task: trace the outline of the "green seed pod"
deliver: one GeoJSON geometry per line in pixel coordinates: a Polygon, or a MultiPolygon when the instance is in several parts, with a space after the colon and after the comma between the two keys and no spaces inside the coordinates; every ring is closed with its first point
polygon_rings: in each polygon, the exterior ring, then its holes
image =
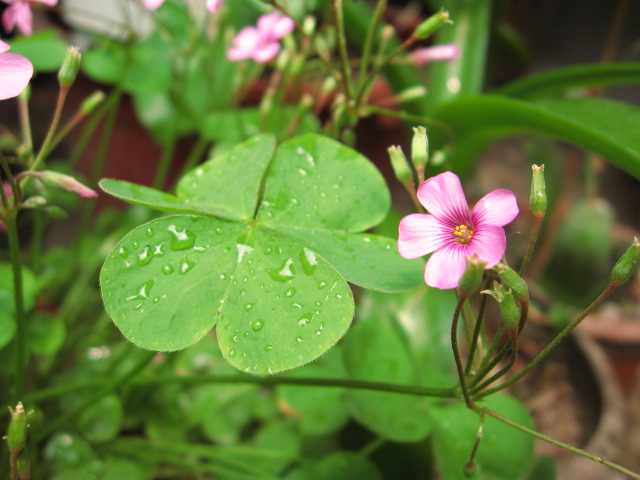
{"type": "Polygon", "coordinates": [[[433,15],[421,23],[415,30],[412,36],[419,39],[424,39],[430,36],[442,27],[445,23],[452,23],[449,19],[449,13],[441,9],[439,12],[433,15]]]}
{"type": "Polygon", "coordinates": [[[634,240],[632,244],[617,262],[614,267],[611,274],[611,285],[616,286],[616,287],[626,282],[634,273],[637,263],[638,256],[640,253],[640,243],[637,237],[634,237],[634,240]]]}
{"type": "Polygon", "coordinates": [[[544,165],[540,166],[532,165],[532,172],[533,172],[530,197],[530,207],[534,215],[540,217],[544,217],[547,207],[547,199],[544,175],[544,165]]]}
{"type": "Polygon", "coordinates": [[[401,146],[391,146],[388,150],[389,155],[392,166],[397,179],[404,184],[409,181],[412,177],[412,173],[410,167],[409,162],[402,151],[401,146]]]}
{"type": "Polygon", "coordinates": [[[467,297],[473,294],[480,288],[484,271],[485,269],[486,263],[479,261],[478,255],[474,254],[473,257],[466,257],[466,269],[458,285],[458,291],[461,296],[467,297]]]}
{"type": "Polygon", "coordinates": [[[509,290],[505,290],[502,296],[502,300],[499,304],[502,318],[502,320],[507,327],[512,330],[518,327],[520,316],[520,310],[517,305],[513,293],[509,290]]]}
{"type": "Polygon", "coordinates": [[[96,91],[88,97],[81,103],[80,110],[84,115],[88,115],[91,113],[105,100],[106,96],[103,91],[96,91]]]}
{"type": "Polygon", "coordinates": [[[526,301],[529,296],[528,286],[522,277],[519,276],[513,269],[502,263],[498,263],[495,267],[495,269],[499,274],[504,284],[510,289],[517,300],[522,301],[526,301]]]}
{"type": "Polygon", "coordinates": [[[413,132],[411,157],[415,167],[424,169],[428,161],[428,139],[425,127],[420,126],[413,128],[413,132]]]}
{"type": "Polygon", "coordinates": [[[58,74],[58,79],[61,86],[66,87],[70,87],[74,82],[77,76],[80,66],[82,56],[79,47],[71,46],[67,48],[67,53],[58,74]]]}
{"type": "Polygon", "coordinates": [[[16,406],[15,411],[10,408],[11,417],[7,432],[7,442],[9,450],[12,455],[17,455],[24,449],[26,441],[27,425],[25,409],[20,401],[16,406]]]}

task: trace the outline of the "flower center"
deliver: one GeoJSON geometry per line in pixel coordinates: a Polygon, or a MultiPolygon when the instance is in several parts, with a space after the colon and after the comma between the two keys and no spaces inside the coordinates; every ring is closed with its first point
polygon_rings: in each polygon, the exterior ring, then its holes
{"type": "Polygon", "coordinates": [[[463,225],[456,226],[454,230],[453,234],[456,238],[455,239],[461,244],[465,245],[469,244],[475,232],[473,228],[467,225],[461,224],[463,225]]]}

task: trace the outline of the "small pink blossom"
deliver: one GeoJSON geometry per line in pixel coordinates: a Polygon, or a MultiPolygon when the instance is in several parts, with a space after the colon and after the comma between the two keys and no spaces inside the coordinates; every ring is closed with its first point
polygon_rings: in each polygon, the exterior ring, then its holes
{"type": "Polygon", "coordinates": [[[8,32],[12,31],[16,26],[24,35],[31,36],[32,34],[32,25],[33,21],[32,16],[31,5],[35,3],[41,3],[51,7],[57,4],[59,0],[2,0],[9,5],[4,11],[2,17],[3,27],[8,32]]]}
{"type": "Polygon", "coordinates": [[[411,52],[411,57],[414,63],[418,66],[423,66],[434,61],[444,61],[451,62],[457,60],[460,55],[460,50],[458,46],[454,44],[444,44],[435,46],[417,49],[411,52]]]}
{"type": "Polygon", "coordinates": [[[403,218],[400,224],[398,245],[400,254],[407,259],[417,258],[431,253],[425,269],[425,282],[430,286],[442,289],[448,289],[457,287],[466,267],[465,258],[477,254],[480,261],[487,264],[485,268],[493,268],[502,258],[506,249],[506,238],[503,226],[511,222],[519,212],[515,196],[511,191],[504,189],[497,189],[484,196],[470,212],[459,178],[451,172],[445,172],[420,183],[417,194],[419,201],[430,214],[412,214],[403,218]]]}
{"type": "Polygon", "coordinates": [[[211,13],[215,13],[218,11],[222,4],[224,0],[207,0],[206,3],[206,7],[211,13]]]}
{"type": "Polygon", "coordinates": [[[232,47],[227,54],[229,60],[234,61],[239,61],[251,58],[255,61],[261,63],[265,63],[273,59],[278,53],[281,47],[279,40],[293,31],[295,25],[293,20],[276,12],[264,15],[257,21],[257,27],[249,26],[242,29],[236,36],[232,47]]]}
{"type": "Polygon", "coordinates": [[[26,88],[33,74],[33,65],[28,59],[20,55],[6,52],[10,49],[10,46],[4,42],[0,41],[0,100],[16,97],[26,88]]]}
{"type": "Polygon", "coordinates": [[[165,0],[143,0],[144,5],[148,8],[152,10],[156,10],[158,8],[163,4],[165,0]]]}

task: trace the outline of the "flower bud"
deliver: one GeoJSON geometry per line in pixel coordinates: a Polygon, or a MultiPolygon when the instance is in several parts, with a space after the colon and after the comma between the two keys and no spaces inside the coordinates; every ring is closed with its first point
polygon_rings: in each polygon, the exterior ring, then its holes
{"type": "Polygon", "coordinates": [[[468,297],[474,293],[480,288],[484,271],[486,266],[486,262],[481,262],[476,253],[471,257],[466,257],[466,266],[465,271],[460,280],[458,286],[458,291],[460,296],[468,297]]]}
{"type": "Polygon", "coordinates": [[[43,171],[39,172],[29,172],[29,174],[38,178],[47,186],[72,193],[84,198],[95,198],[99,195],[96,192],[82,184],[72,177],[71,176],[51,171],[43,171]]]}
{"type": "Polygon", "coordinates": [[[79,47],[71,46],[67,49],[67,53],[62,65],[58,73],[58,79],[61,86],[66,87],[70,87],[74,82],[77,76],[80,67],[81,59],[81,55],[79,47]]]}
{"type": "Polygon", "coordinates": [[[404,154],[400,146],[390,146],[388,151],[393,169],[397,179],[403,184],[404,184],[411,180],[412,174],[409,163],[404,154]]]}
{"type": "Polygon", "coordinates": [[[47,204],[47,201],[45,197],[39,196],[35,195],[37,196],[32,196],[25,200],[21,205],[25,208],[38,208],[43,206],[47,204]]]}
{"type": "Polygon", "coordinates": [[[428,161],[428,139],[425,127],[420,126],[413,128],[413,132],[411,156],[413,164],[416,168],[424,169],[428,161]]]}
{"type": "Polygon", "coordinates": [[[634,240],[632,244],[617,262],[614,267],[611,274],[611,285],[616,287],[626,282],[633,274],[636,267],[638,256],[640,253],[640,243],[637,237],[634,237],[634,240]]]}
{"type": "Polygon", "coordinates": [[[27,415],[21,402],[16,405],[15,411],[9,408],[11,417],[7,432],[7,442],[9,450],[12,455],[18,455],[24,448],[26,443],[27,423],[26,419],[27,415]]]}
{"type": "Polygon", "coordinates": [[[106,96],[103,91],[98,90],[82,101],[80,108],[80,112],[84,115],[89,115],[105,100],[106,96]]]}
{"type": "Polygon", "coordinates": [[[497,271],[501,278],[503,283],[510,289],[517,300],[522,301],[527,301],[529,294],[528,287],[524,279],[517,274],[513,269],[502,263],[498,263],[494,268],[497,271]]]}
{"type": "Polygon", "coordinates": [[[306,16],[304,19],[302,26],[302,31],[304,35],[310,37],[315,33],[317,24],[316,19],[312,16],[306,16]]]}
{"type": "Polygon", "coordinates": [[[430,47],[421,48],[411,51],[410,56],[415,65],[419,67],[427,65],[435,61],[441,61],[452,62],[458,59],[460,55],[460,48],[455,44],[443,44],[430,47]]]}
{"type": "Polygon", "coordinates": [[[427,89],[423,86],[415,86],[406,89],[402,91],[395,95],[395,100],[399,103],[403,103],[407,102],[424,97],[427,93],[427,89]]]}
{"type": "Polygon", "coordinates": [[[416,29],[413,34],[413,37],[420,39],[424,39],[429,37],[439,29],[446,23],[452,23],[449,19],[449,13],[441,9],[439,12],[433,15],[421,23],[416,29]]]}
{"type": "Polygon", "coordinates": [[[544,175],[544,165],[539,166],[535,165],[532,165],[533,174],[531,187],[530,200],[530,207],[535,217],[544,217],[547,207],[547,200],[544,175]]]}
{"type": "Polygon", "coordinates": [[[519,324],[521,313],[516,303],[515,298],[511,290],[505,288],[502,294],[502,299],[499,303],[501,313],[502,321],[511,331],[516,330],[519,324]]]}

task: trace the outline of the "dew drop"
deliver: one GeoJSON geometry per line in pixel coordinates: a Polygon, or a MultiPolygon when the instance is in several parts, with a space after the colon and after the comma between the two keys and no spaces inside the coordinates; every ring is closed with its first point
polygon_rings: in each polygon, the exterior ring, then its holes
{"type": "Polygon", "coordinates": [[[249,254],[253,251],[253,247],[246,245],[242,244],[238,244],[236,245],[238,254],[237,259],[237,263],[241,263],[243,258],[245,254],[249,254]]]}
{"type": "Polygon", "coordinates": [[[165,255],[165,253],[162,249],[164,245],[164,243],[160,243],[160,244],[155,246],[154,248],[153,255],[155,257],[161,257],[165,255]]]}
{"type": "Polygon", "coordinates": [[[222,234],[222,229],[220,227],[216,227],[215,232],[215,233],[219,235],[222,234]]]}
{"type": "Polygon", "coordinates": [[[288,259],[282,267],[274,269],[267,270],[272,279],[279,282],[284,282],[288,281],[292,279],[296,276],[296,270],[293,264],[292,259],[288,259]]]}
{"type": "Polygon", "coordinates": [[[195,242],[196,238],[195,234],[189,230],[179,230],[175,225],[171,225],[166,229],[173,234],[173,238],[171,243],[171,247],[174,251],[178,251],[187,249],[193,247],[195,242]]]}
{"type": "Polygon", "coordinates": [[[238,343],[239,341],[239,336],[237,335],[233,335],[235,336],[231,337],[231,341],[234,343],[238,343]]]}
{"type": "Polygon", "coordinates": [[[137,265],[140,266],[145,266],[149,264],[153,258],[153,254],[150,247],[146,246],[143,251],[138,254],[137,257],[137,265]]]}
{"type": "Polygon", "coordinates": [[[296,340],[299,344],[300,343],[303,341],[302,337],[298,336],[297,338],[296,336],[296,340]]]}
{"type": "Polygon", "coordinates": [[[301,309],[302,307],[302,305],[298,303],[293,303],[292,302],[291,307],[297,309],[301,309]]]}
{"type": "Polygon", "coordinates": [[[154,232],[152,228],[147,228],[146,233],[148,237],[152,237],[154,234],[154,232]]]}
{"type": "Polygon", "coordinates": [[[335,295],[336,299],[341,299],[344,297],[340,294],[337,294],[335,295]]]}
{"type": "Polygon", "coordinates": [[[180,262],[179,267],[179,273],[184,275],[185,274],[191,270],[196,266],[196,262],[193,261],[189,259],[185,256],[183,256],[180,262]]]}
{"type": "Polygon", "coordinates": [[[300,260],[305,274],[310,275],[314,273],[316,269],[318,264],[317,259],[315,252],[309,249],[305,248],[300,252],[300,260]]]}
{"type": "Polygon", "coordinates": [[[296,291],[296,289],[294,288],[288,289],[285,295],[288,297],[293,297],[295,295],[296,291]]]}
{"type": "Polygon", "coordinates": [[[153,300],[154,303],[159,303],[160,299],[159,297],[154,297],[153,300]]]}
{"type": "Polygon", "coordinates": [[[318,289],[324,289],[326,287],[327,283],[323,281],[321,281],[318,285],[318,289]]]}
{"type": "Polygon", "coordinates": [[[251,303],[247,303],[244,307],[245,312],[249,312],[255,305],[251,303]]]}
{"type": "Polygon", "coordinates": [[[137,249],[138,249],[139,245],[138,241],[134,241],[132,245],[132,246],[134,250],[137,249]]]}
{"type": "Polygon", "coordinates": [[[174,269],[174,268],[172,265],[168,264],[164,265],[161,268],[162,273],[166,275],[173,273],[174,269]]]}
{"type": "Polygon", "coordinates": [[[150,290],[155,284],[155,280],[149,280],[142,285],[137,294],[131,296],[126,298],[127,301],[136,300],[145,300],[148,298],[150,290]]]}
{"type": "Polygon", "coordinates": [[[125,259],[128,257],[129,252],[127,248],[123,246],[121,246],[118,251],[119,256],[125,259]]]}
{"type": "Polygon", "coordinates": [[[270,345],[266,345],[268,346],[265,346],[264,351],[266,352],[273,351],[274,349],[274,347],[270,345]]]}
{"type": "Polygon", "coordinates": [[[299,326],[306,326],[313,318],[313,314],[309,312],[304,314],[298,319],[297,324],[299,326]]]}
{"type": "Polygon", "coordinates": [[[264,326],[264,324],[263,320],[258,319],[254,321],[251,324],[253,331],[257,332],[261,330],[264,326]]]}
{"type": "Polygon", "coordinates": [[[231,350],[228,352],[228,356],[230,357],[234,357],[236,356],[236,352],[235,350],[231,350]]]}

